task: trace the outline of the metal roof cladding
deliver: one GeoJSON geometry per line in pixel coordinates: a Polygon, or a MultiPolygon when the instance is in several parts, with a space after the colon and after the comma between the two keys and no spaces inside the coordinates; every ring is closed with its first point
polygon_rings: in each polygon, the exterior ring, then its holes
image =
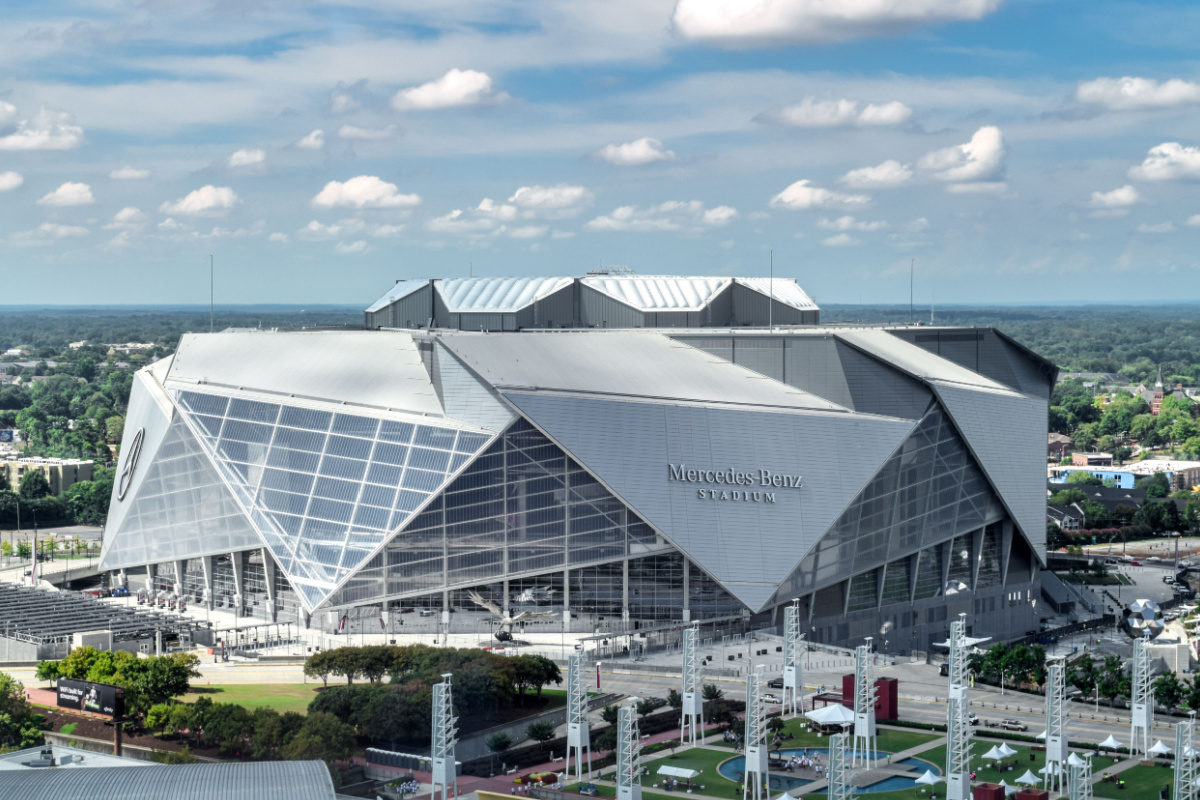
{"type": "Polygon", "coordinates": [[[439,280],[434,285],[450,313],[489,312],[515,311],[570,285],[574,279],[568,277],[551,277],[547,278],[474,278],[439,280]]]}
{"type": "Polygon", "coordinates": [[[612,297],[632,307],[645,311],[673,310],[684,311],[698,311],[708,304],[713,296],[730,285],[732,279],[715,277],[643,276],[589,276],[580,280],[582,284],[612,297]]]}
{"type": "Polygon", "coordinates": [[[809,310],[819,310],[816,302],[804,292],[794,279],[774,278],[747,278],[739,277],[732,279],[737,283],[765,295],[773,296],[774,300],[798,309],[809,310]]]}

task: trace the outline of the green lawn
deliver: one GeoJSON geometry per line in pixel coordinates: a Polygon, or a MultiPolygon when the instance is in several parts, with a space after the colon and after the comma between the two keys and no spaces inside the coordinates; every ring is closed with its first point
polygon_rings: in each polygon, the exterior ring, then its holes
{"type": "MultiPolygon", "coordinates": [[[[880,750],[892,753],[897,753],[922,744],[942,738],[944,734],[905,730],[881,729],[878,733],[878,746],[880,750]]],[[[785,735],[791,732],[796,738],[784,741],[782,746],[787,749],[809,747],[828,747],[828,737],[804,730],[804,722],[799,719],[786,720],[785,735]]],[[[735,749],[735,744],[716,741],[709,744],[728,749],[735,749]]]]}
{"type": "MultiPolygon", "coordinates": [[[[643,800],[679,800],[680,794],[686,798],[686,793],[679,793],[669,794],[643,791],[642,796],[643,800]]],[[[616,796],[616,790],[615,786],[597,784],[596,787],[599,797],[611,798],[616,796]]],[[[578,791],[578,784],[573,784],[566,786],[565,791],[569,793],[573,793],[578,791]]]]}
{"type": "Polygon", "coordinates": [[[182,702],[194,702],[199,696],[205,696],[216,702],[239,704],[250,710],[261,707],[271,707],[280,712],[293,711],[303,714],[307,712],[308,705],[315,697],[320,684],[228,684],[222,685],[194,686],[188,694],[181,698],[182,702]]]}
{"type": "MultiPolygon", "coordinates": [[[[1170,768],[1139,766],[1134,766],[1118,774],[1125,782],[1125,789],[1119,789],[1116,784],[1099,782],[1094,784],[1093,793],[1095,797],[1111,798],[1121,800],[1157,800],[1160,787],[1165,786],[1171,787],[1173,783],[1173,772],[1170,768]]],[[[1097,768],[1103,759],[1096,759],[1094,768],[1098,774],[1097,768]]]]}

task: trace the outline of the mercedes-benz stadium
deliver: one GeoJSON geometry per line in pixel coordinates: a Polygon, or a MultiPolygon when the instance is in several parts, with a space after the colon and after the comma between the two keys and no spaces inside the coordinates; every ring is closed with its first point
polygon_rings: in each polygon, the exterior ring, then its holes
{"type": "Polygon", "coordinates": [[[334,631],[349,615],[452,632],[475,631],[496,620],[478,599],[512,614],[536,608],[545,630],[587,634],[652,629],[688,622],[780,625],[783,606],[799,600],[805,631],[813,641],[848,646],[870,636],[888,652],[927,651],[959,613],[969,613],[974,635],[1010,638],[1036,627],[1040,570],[1045,560],[1045,444],[1054,366],[992,328],[820,325],[817,305],[791,280],[590,275],[584,278],[465,279],[400,282],[366,311],[363,330],[236,330],[184,336],[174,354],[135,373],[101,564],[128,585],[170,591],[244,615],[334,631]]]}

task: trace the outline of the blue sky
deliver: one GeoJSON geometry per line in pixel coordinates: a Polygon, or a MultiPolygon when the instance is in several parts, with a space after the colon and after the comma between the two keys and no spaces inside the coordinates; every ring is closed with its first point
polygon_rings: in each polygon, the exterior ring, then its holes
{"type": "Polygon", "coordinates": [[[772,248],[776,269],[825,302],[907,302],[909,261],[915,263],[917,302],[1163,301],[1200,299],[1200,9],[1192,4],[1013,0],[523,0],[519,2],[316,2],[129,0],[34,3],[9,0],[0,32],[0,253],[7,303],[206,303],[209,253],[216,254],[218,302],[370,302],[398,277],[574,274],[616,263],[644,274],[765,275],[772,248]]]}

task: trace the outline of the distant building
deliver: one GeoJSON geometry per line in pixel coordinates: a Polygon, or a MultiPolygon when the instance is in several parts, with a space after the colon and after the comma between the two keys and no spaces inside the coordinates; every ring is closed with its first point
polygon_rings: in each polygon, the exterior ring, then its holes
{"type": "Polygon", "coordinates": [[[1079,471],[1086,472],[1116,487],[1123,489],[1133,489],[1136,479],[1162,473],[1166,475],[1173,491],[1200,485],[1200,461],[1149,460],[1125,464],[1119,467],[1111,466],[1048,466],[1048,481],[1053,484],[1066,484],[1071,473],[1079,471]]]}
{"type": "Polygon", "coordinates": [[[1177,383],[1175,388],[1169,392],[1165,390],[1160,366],[1153,389],[1149,389],[1144,385],[1140,385],[1132,392],[1136,395],[1142,397],[1150,407],[1150,413],[1156,417],[1160,414],[1163,401],[1167,395],[1186,400],[1193,406],[1196,402],[1195,398],[1188,394],[1181,383],[1177,383]]]}
{"type": "Polygon", "coordinates": [[[52,494],[58,496],[76,482],[93,480],[94,462],[89,460],[50,458],[18,458],[0,461],[0,474],[4,475],[10,487],[16,489],[25,475],[30,471],[39,470],[46,476],[52,494]]]}
{"type": "Polygon", "coordinates": [[[1048,434],[1048,457],[1059,460],[1065,457],[1073,448],[1073,440],[1068,435],[1052,432],[1048,434]]]}
{"type": "Polygon", "coordinates": [[[91,343],[86,339],[75,342],[71,342],[68,346],[70,350],[77,350],[89,345],[91,343]]]}
{"type": "Polygon", "coordinates": [[[1083,524],[1085,516],[1078,504],[1074,503],[1065,506],[1047,505],[1047,519],[1064,531],[1070,531],[1079,530],[1083,524]]]}
{"type": "Polygon", "coordinates": [[[107,353],[110,356],[120,353],[130,354],[147,352],[153,349],[156,345],[152,343],[148,343],[128,342],[123,344],[110,344],[107,353]]]}
{"type": "Polygon", "coordinates": [[[1113,466],[1113,458],[1112,454],[1099,452],[1087,453],[1080,453],[1076,452],[1071,454],[1072,466],[1113,466]]]}

